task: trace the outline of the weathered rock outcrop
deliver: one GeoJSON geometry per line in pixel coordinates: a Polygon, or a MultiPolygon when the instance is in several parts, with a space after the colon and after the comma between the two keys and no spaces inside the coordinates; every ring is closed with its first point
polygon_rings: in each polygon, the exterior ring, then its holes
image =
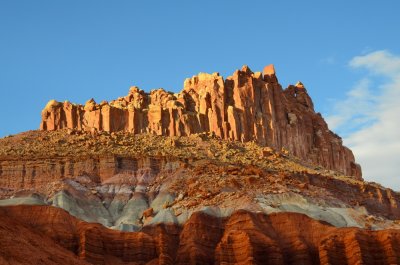
{"type": "MultiPolygon", "coordinates": [[[[9,237],[16,233],[14,226],[27,233],[19,235],[19,242],[31,238],[36,239],[29,241],[38,244],[39,234],[42,239],[39,248],[43,243],[56,251],[54,258],[42,264],[56,264],[62,256],[65,260],[65,264],[87,264],[83,261],[72,263],[73,257],[71,253],[92,264],[263,264],[400,264],[400,230],[388,230],[374,231],[355,228],[337,228],[296,213],[261,214],[239,211],[225,220],[202,213],[195,213],[183,227],[165,224],[146,227],[142,232],[126,233],[107,229],[98,224],[86,223],[78,220],[59,208],[44,206],[14,206],[12,207],[0,207],[0,234],[7,245],[0,247],[0,254],[5,264],[23,256],[23,253],[30,253],[32,248],[29,244],[19,245],[9,237]],[[59,245],[71,252],[61,253],[59,245]],[[16,255],[12,250],[21,251],[16,255]],[[55,246],[49,245],[53,239],[55,246]],[[14,223],[9,222],[10,218],[14,219],[14,223]]],[[[33,253],[32,259],[38,260],[38,253],[33,253]]],[[[50,254],[42,249],[40,253],[50,254]]]]}
{"type": "Polygon", "coordinates": [[[315,113],[312,101],[303,84],[299,82],[283,90],[276,77],[274,67],[272,65],[265,67],[263,73],[253,72],[246,66],[224,80],[218,73],[208,74],[203,73],[185,80],[183,90],[175,95],[162,89],[153,90],[148,94],[136,87],[132,87],[127,95],[109,103],[104,101],[98,104],[92,99],[84,105],[76,105],[66,101],[62,103],[51,99],[42,112],[41,130],[56,130],[64,128],[96,132],[101,131],[113,132],[122,131],[133,133],[149,133],[168,136],[185,136],[197,133],[210,132],[223,139],[236,140],[244,142],[251,141],[280,150],[284,148],[305,161],[321,165],[326,168],[335,170],[361,179],[361,168],[355,161],[352,151],[343,146],[341,138],[329,130],[326,123],[319,113],[315,113]]]}
{"type": "MultiPolygon", "coordinates": [[[[50,237],[43,235],[44,233],[37,229],[32,228],[25,220],[18,221],[7,215],[12,211],[5,210],[4,208],[0,207],[0,239],[0,265],[35,265],[39,264],[46,265],[56,265],[60,264],[71,265],[88,265],[92,264],[81,259],[74,253],[70,251],[60,244],[55,243],[50,237]]],[[[66,233],[58,237],[63,240],[67,238],[69,233],[66,233]]],[[[47,218],[44,216],[50,217],[50,215],[41,215],[40,219],[47,218]]],[[[54,216],[53,222],[59,218],[58,216],[54,216]]],[[[21,209],[30,210],[34,210],[31,208],[19,208],[21,209]]],[[[50,231],[54,231],[54,228],[50,228],[50,231]]],[[[40,229],[44,228],[42,225],[40,229]]]]}
{"type": "MultiPolygon", "coordinates": [[[[84,177],[87,185],[94,189],[101,191],[100,186],[110,185],[115,188],[125,185],[129,190],[129,197],[134,191],[148,196],[159,191],[157,187],[146,191],[150,187],[156,187],[165,183],[164,176],[173,176],[167,181],[181,187],[169,191],[185,193],[190,197],[206,197],[211,190],[216,194],[224,194],[224,185],[234,187],[236,186],[245,191],[252,191],[273,193],[279,190],[282,192],[282,187],[276,187],[275,182],[284,182],[285,191],[300,189],[303,194],[308,190],[318,189],[320,193],[312,193],[313,197],[329,201],[326,194],[332,194],[330,199],[335,198],[352,207],[364,207],[369,213],[391,219],[400,219],[400,194],[381,186],[360,181],[356,182],[323,175],[304,172],[279,173],[270,175],[264,170],[255,166],[238,166],[222,164],[218,166],[213,163],[191,162],[190,169],[185,161],[174,158],[144,156],[140,157],[127,157],[115,155],[108,156],[74,157],[66,157],[30,160],[0,160],[0,199],[5,199],[11,197],[20,197],[35,192],[49,197],[55,193],[66,189],[64,182],[69,180],[73,183],[84,177]],[[185,180],[182,184],[176,176],[183,175],[185,180]],[[198,184],[193,186],[192,179],[198,184]],[[210,178],[204,178],[204,174],[210,176],[210,178]],[[239,177],[233,180],[232,176],[239,177]],[[220,176],[225,176],[222,181],[220,176]]],[[[83,199],[88,200],[94,196],[98,199],[105,200],[105,194],[95,193],[83,199]]]]}
{"type": "MultiPolygon", "coordinates": [[[[171,167],[166,158],[157,158],[143,157],[139,158],[129,157],[122,157],[111,155],[108,156],[88,157],[62,158],[52,158],[37,160],[16,160],[0,161],[0,187],[17,190],[20,189],[34,189],[38,191],[46,187],[47,184],[64,179],[71,179],[78,176],[90,176],[93,183],[101,183],[118,174],[121,175],[125,174],[133,179],[138,175],[148,174],[152,175],[156,174],[167,164],[171,167]]],[[[135,181],[133,184],[137,184],[135,181]]]]}

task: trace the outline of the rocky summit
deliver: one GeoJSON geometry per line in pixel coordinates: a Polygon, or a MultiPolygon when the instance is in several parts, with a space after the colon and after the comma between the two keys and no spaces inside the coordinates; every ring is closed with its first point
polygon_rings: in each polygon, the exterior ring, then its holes
{"type": "Polygon", "coordinates": [[[127,96],[98,104],[92,99],[82,105],[52,100],[43,109],[40,130],[25,132],[0,139],[0,264],[243,264],[400,264],[400,194],[378,184],[364,181],[351,150],[343,146],[341,138],[330,130],[321,115],[315,112],[312,101],[301,81],[282,90],[273,66],[269,64],[262,72],[253,72],[246,66],[225,79],[218,74],[200,74],[186,80],[182,91],[175,94],[159,89],[147,93],[134,86],[130,89],[127,96]]]}
{"type": "Polygon", "coordinates": [[[185,80],[183,90],[175,95],[162,89],[153,90],[148,94],[136,87],[132,87],[127,95],[109,103],[104,101],[98,104],[92,99],[84,105],[76,105],[66,101],[62,103],[51,99],[42,113],[41,130],[51,131],[65,128],[91,132],[105,131],[110,132],[148,133],[167,136],[185,136],[207,132],[214,134],[222,139],[245,142],[254,141],[263,146],[268,146],[278,150],[284,148],[301,159],[319,164],[326,168],[335,170],[361,179],[361,168],[355,163],[352,151],[342,145],[341,138],[329,130],[327,125],[319,113],[315,113],[312,101],[303,84],[299,82],[283,90],[277,79],[273,65],[269,65],[261,72],[254,73],[246,65],[225,80],[218,73],[208,74],[203,73],[185,80]]]}

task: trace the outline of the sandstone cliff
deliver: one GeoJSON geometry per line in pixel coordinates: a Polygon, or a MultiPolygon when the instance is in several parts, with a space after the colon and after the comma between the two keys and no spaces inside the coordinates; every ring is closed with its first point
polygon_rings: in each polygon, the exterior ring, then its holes
{"type": "Polygon", "coordinates": [[[146,227],[142,232],[126,233],[104,228],[100,225],[83,222],[78,220],[59,208],[44,206],[16,206],[0,208],[0,234],[2,238],[0,252],[4,264],[18,260],[23,260],[25,254],[31,255],[30,259],[25,259],[25,264],[59,264],[61,258],[65,259],[65,264],[86,264],[85,260],[92,264],[241,264],[347,264],[400,264],[400,230],[369,231],[356,228],[336,228],[322,222],[316,221],[302,214],[290,213],[281,213],[268,215],[239,211],[225,219],[218,218],[202,213],[193,214],[183,227],[165,224],[146,227]],[[29,244],[19,245],[9,236],[17,233],[15,226],[25,232],[17,237],[18,241],[27,241],[38,245],[41,252],[32,252],[32,248],[29,244]],[[72,253],[83,260],[73,262],[72,253]],[[49,249],[58,251],[53,256],[49,253],[49,249]],[[45,251],[41,249],[43,244],[49,248],[45,251]],[[60,246],[70,251],[62,252],[60,246]],[[17,221],[10,223],[9,218],[17,221]],[[51,245],[52,239],[56,244],[51,245]]]}
{"type": "Polygon", "coordinates": [[[245,142],[254,141],[263,146],[269,146],[279,150],[283,148],[303,160],[356,177],[361,179],[361,168],[355,161],[352,151],[343,146],[341,138],[329,130],[326,123],[319,113],[315,113],[312,101],[302,83],[298,83],[283,90],[276,77],[274,67],[272,65],[265,67],[263,73],[253,72],[246,66],[224,80],[218,73],[208,74],[203,73],[185,80],[183,90],[179,93],[175,94],[159,89],[147,93],[133,86],[127,95],[109,103],[104,101],[98,104],[92,99],[84,105],[76,105],[66,101],[62,103],[54,100],[50,101],[42,112],[41,130],[56,130],[66,128],[94,132],[102,131],[111,132],[121,131],[133,133],[149,133],[168,136],[185,136],[198,133],[209,132],[223,139],[234,140],[245,142]]]}

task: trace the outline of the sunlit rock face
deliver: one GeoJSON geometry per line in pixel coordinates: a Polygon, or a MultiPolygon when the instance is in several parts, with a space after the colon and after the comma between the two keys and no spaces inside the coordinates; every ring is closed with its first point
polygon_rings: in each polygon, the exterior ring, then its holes
{"type": "Polygon", "coordinates": [[[40,129],[51,131],[65,128],[93,132],[105,131],[110,132],[148,133],[167,136],[184,136],[207,132],[214,134],[222,139],[246,142],[253,141],[264,146],[269,146],[279,151],[283,148],[300,159],[361,179],[361,167],[356,163],[352,151],[342,145],[342,139],[331,131],[320,114],[314,111],[313,103],[301,81],[283,90],[277,79],[273,65],[269,65],[261,72],[252,72],[249,67],[243,66],[241,70],[235,71],[233,75],[225,79],[217,73],[210,74],[202,73],[185,80],[183,90],[176,94],[159,89],[147,93],[134,86],[130,89],[128,95],[109,102],[102,101],[99,105],[92,99],[80,106],[67,101],[62,103],[52,100],[43,108],[40,129]]]}
{"type": "Polygon", "coordinates": [[[297,213],[280,213],[267,215],[245,211],[237,211],[228,218],[220,218],[203,213],[194,213],[182,227],[175,224],[160,224],[146,227],[143,231],[130,233],[111,230],[100,225],[80,221],[61,209],[45,206],[16,206],[0,208],[0,234],[2,238],[3,246],[0,250],[3,264],[14,264],[15,259],[26,264],[163,264],[272,264],[276,265],[299,264],[398,264],[400,257],[399,247],[400,241],[400,230],[390,230],[373,231],[356,228],[338,228],[297,213]]]}
{"type": "Polygon", "coordinates": [[[218,74],[201,74],[185,80],[183,90],[175,95],[160,89],[147,93],[133,86],[127,96],[110,102],[97,103],[92,99],[81,105],[51,100],[42,112],[41,130],[29,131],[0,139],[0,264],[226,264],[400,264],[400,194],[378,184],[362,180],[360,167],[356,164],[351,151],[342,145],[341,138],[330,131],[320,114],[315,113],[312,101],[301,81],[283,90],[279,84],[273,66],[269,65],[261,72],[254,73],[246,65],[225,80],[218,74]]]}

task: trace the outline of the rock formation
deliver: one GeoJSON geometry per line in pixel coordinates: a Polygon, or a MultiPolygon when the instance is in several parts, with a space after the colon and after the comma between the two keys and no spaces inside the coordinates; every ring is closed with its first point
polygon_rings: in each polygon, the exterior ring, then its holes
{"type": "Polygon", "coordinates": [[[0,139],[0,264],[99,264],[103,265],[164,264],[244,264],[400,264],[400,193],[372,182],[365,182],[350,150],[342,145],[341,138],[331,131],[319,113],[315,113],[312,101],[301,81],[282,90],[276,77],[274,67],[270,65],[261,73],[254,73],[246,66],[225,79],[217,74],[200,74],[185,81],[183,90],[175,95],[160,89],[147,93],[133,86],[126,97],[98,104],[92,98],[84,106],[51,100],[42,112],[41,130],[29,131],[0,139]]]}
{"type": "MultiPolygon", "coordinates": [[[[10,240],[10,235],[16,234],[16,229],[10,229],[4,225],[13,217],[14,225],[26,233],[19,235],[19,242],[27,239],[41,247],[43,243],[51,249],[56,250],[54,258],[49,255],[43,264],[57,264],[62,255],[65,260],[64,264],[142,264],[172,264],[176,265],[183,264],[308,264],[400,264],[400,230],[367,231],[356,228],[337,228],[296,213],[260,214],[243,211],[239,211],[224,219],[215,217],[202,213],[193,214],[183,227],[165,224],[146,227],[142,232],[128,233],[107,229],[97,224],[86,223],[78,220],[59,208],[44,206],[14,206],[0,208],[0,234],[2,238],[0,253],[4,264],[15,262],[15,258],[22,259],[22,254],[32,250],[30,245],[17,245],[14,240],[10,240]],[[80,258],[73,263],[73,255],[80,258]],[[53,240],[55,247],[48,244],[53,240]],[[60,246],[68,251],[62,252],[60,246]],[[15,253],[17,249],[22,252],[15,253]],[[41,240],[36,239],[40,236],[41,240]]],[[[32,253],[31,261],[38,261],[40,251],[39,253],[32,253]]],[[[23,264],[36,264],[27,262],[23,264]]]]}
{"type": "MultiPolygon", "coordinates": [[[[220,193],[220,200],[212,202],[214,206],[220,206],[224,201],[223,190],[229,187],[239,194],[242,189],[244,194],[251,192],[289,192],[293,189],[299,189],[298,193],[309,196],[308,191],[319,190],[311,194],[316,199],[328,202],[334,198],[350,207],[365,207],[369,214],[373,214],[391,219],[400,219],[400,194],[380,186],[361,182],[356,182],[318,174],[311,174],[306,172],[269,174],[263,169],[252,166],[236,166],[230,165],[228,171],[225,165],[217,166],[213,163],[190,162],[190,169],[185,169],[186,163],[175,158],[157,157],[126,157],[114,155],[71,158],[49,158],[45,160],[5,161],[0,161],[0,200],[12,196],[22,197],[33,192],[48,196],[53,196],[55,192],[67,190],[67,199],[62,195],[59,205],[54,198],[49,197],[55,206],[66,207],[63,201],[68,199],[70,193],[77,198],[84,198],[77,204],[81,207],[87,203],[85,214],[77,217],[89,216],[91,222],[108,217],[95,212],[92,217],[90,208],[101,207],[103,212],[111,211],[112,206],[101,204],[100,200],[110,200],[129,207],[128,200],[138,195],[146,202],[139,212],[140,217],[143,211],[150,207],[148,203],[155,199],[151,195],[164,191],[172,194],[185,193],[190,196],[184,200],[191,200],[187,204],[193,203],[200,206],[207,201],[206,197],[212,197],[220,193]],[[177,179],[170,179],[168,185],[163,181],[163,176],[179,174],[184,169],[186,181],[182,183],[177,179]],[[118,190],[123,191],[124,187],[129,190],[123,192],[127,198],[118,198],[118,190]],[[156,188],[163,184],[167,187],[162,190],[156,188]],[[79,190],[75,191],[73,185],[79,185],[79,190]],[[275,182],[283,182],[281,186],[277,186],[275,182]],[[190,198],[202,198],[194,202],[190,198]],[[332,194],[330,198],[326,198],[326,194],[332,194]],[[225,175],[225,179],[221,180],[220,177],[225,175]],[[192,181],[196,181],[197,185],[193,185],[192,181]],[[216,194],[207,195],[211,191],[216,194]],[[168,186],[177,186],[174,189],[168,186]],[[90,194],[95,190],[96,194],[90,194]],[[218,179],[218,184],[214,183],[218,179]]],[[[109,222],[101,222],[109,226],[112,218],[108,216],[109,222]]],[[[322,206],[323,212],[328,210],[322,206]]],[[[161,205],[166,202],[162,200],[161,205]]]]}
{"type": "Polygon", "coordinates": [[[98,104],[92,99],[84,105],[76,105],[66,101],[62,103],[51,99],[42,112],[41,130],[51,131],[66,128],[94,132],[104,131],[111,132],[149,133],[167,136],[187,136],[192,134],[208,132],[214,134],[222,139],[242,141],[243,142],[254,141],[263,146],[269,146],[279,150],[283,148],[305,161],[323,166],[361,179],[361,168],[355,161],[352,151],[343,146],[341,138],[329,130],[326,123],[319,113],[314,112],[313,103],[303,84],[299,82],[283,90],[276,77],[274,67],[270,64],[262,72],[253,73],[246,65],[224,80],[218,73],[208,74],[203,73],[185,80],[183,90],[175,95],[162,89],[153,90],[148,94],[136,87],[132,87],[127,95],[109,103],[104,101],[98,104]]]}
{"type": "Polygon", "coordinates": [[[286,153],[258,145],[252,142],[227,141],[208,134],[175,137],[146,134],[133,135],[123,132],[108,133],[102,132],[95,134],[79,131],[72,132],[66,129],[53,131],[31,131],[0,139],[0,205],[50,205],[66,209],[71,215],[88,222],[96,222],[112,228],[127,231],[137,231],[150,224],[169,222],[184,224],[192,213],[200,211],[213,212],[218,216],[227,216],[236,210],[247,209],[267,213],[292,211],[306,214],[311,217],[340,227],[353,226],[380,229],[399,226],[395,220],[400,218],[400,194],[374,183],[368,183],[341,174],[337,172],[303,164],[301,160],[286,153]]]}

